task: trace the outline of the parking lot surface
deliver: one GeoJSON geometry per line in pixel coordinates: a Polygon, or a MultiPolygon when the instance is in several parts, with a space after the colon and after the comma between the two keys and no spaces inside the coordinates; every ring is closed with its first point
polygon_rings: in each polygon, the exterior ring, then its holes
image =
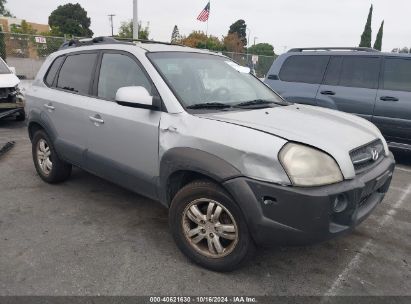
{"type": "Polygon", "coordinates": [[[190,263],[175,246],[168,228],[167,210],[158,203],[137,195],[78,169],[74,169],[70,180],[60,185],[48,185],[37,176],[31,159],[31,147],[24,124],[9,120],[0,122],[0,145],[11,140],[16,142],[14,148],[0,158],[0,295],[245,295],[261,296],[269,295],[411,295],[411,153],[396,153],[398,163],[390,190],[385,199],[369,218],[352,233],[344,237],[314,246],[260,249],[254,259],[245,267],[235,272],[223,274],[208,271],[190,263]]]}

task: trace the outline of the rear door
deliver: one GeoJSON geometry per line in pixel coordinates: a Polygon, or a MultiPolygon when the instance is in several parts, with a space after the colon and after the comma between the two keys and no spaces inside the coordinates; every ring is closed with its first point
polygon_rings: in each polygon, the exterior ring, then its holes
{"type": "Polygon", "coordinates": [[[329,56],[323,55],[293,55],[285,59],[282,65],[278,75],[270,74],[267,78],[265,82],[273,89],[284,98],[289,101],[292,102],[314,105],[316,104],[315,98],[319,87],[323,79],[324,73],[329,60],[329,56]]]}
{"type": "Polygon", "coordinates": [[[43,102],[44,111],[42,115],[46,119],[50,121],[55,130],[56,136],[55,146],[59,154],[64,158],[76,165],[83,167],[84,163],[84,158],[83,158],[87,143],[87,132],[85,132],[88,122],[86,112],[88,105],[93,99],[90,95],[92,88],[92,77],[95,71],[98,56],[98,52],[83,52],[72,54],[58,58],[51,68],[45,80],[47,85],[51,87],[46,94],[43,94],[48,97],[43,102]],[[54,69],[58,69],[59,71],[56,77],[48,77],[55,73],[54,69]]]}
{"type": "Polygon", "coordinates": [[[317,105],[323,107],[334,109],[350,113],[356,114],[371,121],[372,118],[377,90],[380,71],[381,59],[379,56],[349,56],[332,56],[329,63],[323,84],[319,88],[317,95],[317,105]]]}
{"type": "Polygon", "coordinates": [[[373,121],[379,128],[388,141],[399,143],[411,144],[411,58],[407,57],[385,57],[384,62],[383,73],[380,88],[378,91],[374,114],[373,121]]]}

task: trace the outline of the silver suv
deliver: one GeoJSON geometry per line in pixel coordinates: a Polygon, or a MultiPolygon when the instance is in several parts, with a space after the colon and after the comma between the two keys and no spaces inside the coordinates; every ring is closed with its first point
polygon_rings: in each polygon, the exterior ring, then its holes
{"type": "Polygon", "coordinates": [[[85,42],[72,41],[46,60],[27,95],[28,125],[34,164],[39,175],[45,182],[56,183],[68,179],[73,165],[162,203],[169,211],[170,228],[178,246],[192,261],[215,271],[232,271],[247,260],[257,245],[288,244],[304,244],[327,240],[349,231],[367,217],[382,200],[390,185],[395,162],[382,135],[373,124],[361,118],[332,110],[286,102],[244,68],[222,55],[186,47],[149,42],[125,43],[106,38],[95,39],[85,42]]]}

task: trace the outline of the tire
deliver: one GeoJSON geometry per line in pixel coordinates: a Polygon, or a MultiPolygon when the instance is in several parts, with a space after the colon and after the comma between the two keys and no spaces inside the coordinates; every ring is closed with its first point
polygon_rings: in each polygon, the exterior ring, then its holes
{"type": "Polygon", "coordinates": [[[59,158],[51,141],[49,137],[43,130],[39,130],[34,134],[32,142],[32,151],[33,161],[37,172],[40,177],[46,182],[52,184],[63,182],[69,178],[72,170],[72,166],[59,158]],[[43,145],[43,148],[40,147],[43,145]],[[51,166],[48,164],[51,163],[51,166]],[[40,155],[44,155],[43,157],[40,155]]]}
{"type": "Polygon", "coordinates": [[[214,271],[223,272],[232,271],[242,266],[253,254],[255,250],[255,246],[250,236],[243,214],[238,206],[226,191],[216,184],[206,180],[202,180],[193,182],[185,186],[177,193],[172,201],[169,213],[169,221],[171,230],[176,243],[180,250],[189,258],[194,262],[203,267],[214,271]],[[201,215],[196,211],[201,211],[201,215]],[[207,212],[209,208],[211,212],[207,212]]]}

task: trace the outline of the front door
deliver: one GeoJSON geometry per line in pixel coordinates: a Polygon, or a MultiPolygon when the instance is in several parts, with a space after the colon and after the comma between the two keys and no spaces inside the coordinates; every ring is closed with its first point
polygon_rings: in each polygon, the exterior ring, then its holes
{"type": "Polygon", "coordinates": [[[95,94],[99,97],[94,100],[94,106],[90,108],[88,116],[89,132],[88,148],[86,160],[88,169],[97,174],[118,184],[152,198],[156,198],[156,178],[159,174],[158,146],[159,126],[161,115],[160,111],[122,106],[115,102],[115,96],[118,89],[122,87],[133,86],[144,86],[152,95],[155,90],[147,75],[137,60],[133,55],[122,52],[112,52],[106,51],[102,56],[99,76],[95,85],[95,94]]]}
{"type": "Polygon", "coordinates": [[[330,108],[358,115],[371,121],[373,112],[380,70],[380,57],[374,56],[332,56],[329,64],[327,70],[323,84],[319,88],[317,95],[317,106],[330,108]]]}
{"type": "Polygon", "coordinates": [[[376,104],[373,119],[373,121],[379,128],[388,141],[403,144],[411,145],[411,58],[387,57],[384,63],[384,73],[382,78],[382,82],[377,94],[376,104]]]}

